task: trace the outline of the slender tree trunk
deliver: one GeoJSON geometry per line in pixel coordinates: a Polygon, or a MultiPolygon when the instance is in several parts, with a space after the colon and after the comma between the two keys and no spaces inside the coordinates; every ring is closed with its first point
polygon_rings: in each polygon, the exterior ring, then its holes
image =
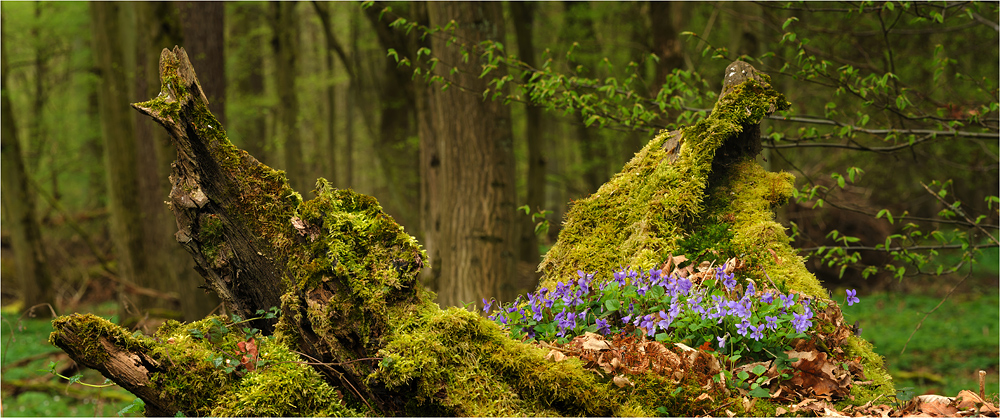
{"type": "MultiPolygon", "coordinates": [[[[377,134],[375,144],[377,157],[386,180],[385,193],[381,198],[386,210],[402,224],[414,230],[419,237],[419,211],[412,210],[413,203],[418,202],[420,186],[418,159],[412,157],[419,152],[418,146],[410,139],[418,135],[415,108],[415,96],[412,78],[413,74],[409,67],[400,68],[395,60],[388,58],[382,61],[381,76],[377,87],[380,109],[377,134]]],[[[391,20],[380,18],[381,8],[373,7],[365,10],[365,14],[372,25],[383,50],[394,49],[402,55],[411,56],[416,52],[416,37],[388,27],[391,20]]]]}
{"type": "MultiPolygon", "coordinates": [[[[527,143],[528,157],[527,188],[527,203],[532,213],[546,209],[545,198],[546,174],[545,137],[542,124],[541,108],[530,105],[525,108],[526,125],[524,137],[527,143]]],[[[537,68],[533,43],[533,32],[534,16],[538,6],[533,2],[510,2],[510,7],[517,38],[518,55],[529,67],[537,68]]],[[[536,269],[540,260],[538,236],[535,234],[533,218],[519,214],[518,218],[520,226],[519,262],[532,265],[532,273],[536,269]]],[[[540,274],[534,273],[529,277],[519,278],[519,284],[536,284],[540,274]]]]}
{"type": "MultiPolygon", "coordinates": [[[[183,30],[185,48],[190,55],[193,63],[199,70],[199,75],[205,86],[205,94],[209,102],[210,109],[217,117],[221,123],[226,124],[226,102],[225,39],[224,35],[225,25],[225,3],[216,1],[183,1],[175,3],[183,30]]],[[[169,46],[164,44],[160,48],[169,46]]]]}
{"type": "MultiPolygon", "coordinates": [[[[354,187],[354,147],[356,138],[355,133],[355,103],[359,103],[357,87],[359,80],[355,77],[350,80],[347,95],[347,100],[349,104],[347,107],[346,124],[345,150],[344,153],[346,161],[344,162],[345,168],[344,186],[349,188],[354,187]]],[[[357,13],[352,13],[350,20],[350,47],[352,59],[350,64],[346,64],[354,67],[354,74],[358,74],[360,55],[358,49],[359,25],[360,18],[357,13]]]]}
{"type": "MultiPolygon", "coordinates": [[[[597,55],[601,49],[596,45],[597,39],[592,16],[593,12],[588,2],[582,1],[563,2],[566,17],[564,25],[561,29],[561,37],[564,41],[571,42],[578,40],[586,40],[586,44],[577,49],[573,61],[583,66],[585,70],[580,76],[591,77],[596,75],[597,55]]],[[[599,135],[584,124],[584,118],[578,114],[574,118],[575,130],[581,154],[586,193],[593,193],[609,176],[607,168],[607,148],[599,135]]]]}
{"type": "Polygon", "coordinates": [[[278,105],[275,111],[277,121],[279,137],[284,142],[285,158],[285,168],[291,185],[298,190],[312,190],[311,180],[307,178],[307,171],[304,163],[301,136],[298,123],[299,110],[298,95],[295,86],[296,81],[299,44],[299,24],[296,11],[296,1],[278,1],[270,3],[271,7],[272,46],[277,63],[274,78],[278,99],[278,105]]]}
{"type": "Polygon", "coordinates": [[[513,293],[509,282],[513,276],[517,235],[515,227],[515,192],[511,126],[509,109],[501,101],[485,100],[478,93],[487,89],[487,80],[478,77],[481,71],[479,42],[503,39],[504,29],[500,3],[427,3],[431,25],[443,25],[453,20],[459,24],[454,36],[469,50],[470,60],[465,64],[458,47],[445,45],[447,37],[432,38],[432,49],[447,66],[438,66],[436,72],[471,91],[465,92],[456,87],[443,91],[434,87],[429,97],[440,163],[439,181],[440,197],[430,204],[440,204],[441,227],[437,242],[440,261],[439,294],[439,303],[446,306],[478,301],[485,297],[510,298],[513,293]],[[446,113],[446,109],[462,109],[461,116],[446,113]],[[460,70],[453,76],[447,75],[452,64],[460,70]]]}
{"type": "Polygon", "coordinates": [[[226,108],[234,120],[228,127],[228,133],[233,140],[249,153],[262,162],[273,164],[273,153],[266,149],[267,115],[262,102],[265,95],[264,60],[265,38],[256,28],[266,24],[263,16],[265,12],[262,3],[240,2],[231,5],[234,23],[229,26],[231,30],[229,38],[233,41],[228,46],[237,68],[229,72],[235,85],[234,98],[236,102],[226,108]]]}
{"type": "MultiPolygon", "coordinates": [[[[98,95],[104,144],[106,173],[108,185],[108,204],[110,211],[110,230],[115,246],[119,276],[124,280],[134,283],[147,283],[148,267],[144,253],[144,242],[142,235],[136,149],[132,116],[124,104],[129,103],[129,77],[123,65],[124,53],[120,41],[120,27],[119,10],[122,4],[113,2],[90,2],[95,63],[100,75],[98,95]]],[[[138,313],[133,302],[119,292],[122,297],[122,317],[138,313]]]]}
{"type": "MultiPolygon", "coordinates": [[[[182,297],[169,301],[149,296],[136,296],[145,309],[160,308],[180,311],[176,314],[165,312],[157,316],[178,316],[188,320],[202,318],[220,304],[218,297],[198,288],[207,288],[205,281],[195,272],[193,261],[172,237],[177,225],[164,202],[172,187],[167,179],[175,153],[169,143],[166,133],[150,119],[135,113],[136,122],[137,154],[144,244],[148,264],[157,274],[148,278],[154,282],[137,284],[145,287],[172,292],[182,297]]],[[[158,68],[159,52],[165,46],[183,43],[184,37],[199,37],[198,33],[183,32],[196,26],[196,22],[184,21],[174,3],[162,2],[132,3],[136,10],[138,36],[137,45],[137,68],[136,89],[138,97],[152,97],[159,93],[158,68]]],[[[219,61],[203,57],[204,67],[218,67],[219,61]]],[[[213,68],[209,75],[218,76],[218,68],[213,68]]],[[[221,50],[209,53],[221,55],[221,50]]],[[[214,12],[206,16],[218,16],[214,12]]],[[[217,108],[223,108],[221,101],[217,108]]],[[[217,5],[204,5],[209,8],[217,5]]]]}
{"type": "Polygon", "coordinates": [[[326,49],[325,58],[328,74],[328,82],[326,90],[327,108],[327,122],[326,126],[327,142],[326,147],[330,168],[328,172],[330,183],[339,184],[337,180],[338,158],[340,153],[337,149],[336,132],[336,111],[337,95],[333,81],[335,72],[334,55],[338,55],[349,76],[349,80],[353,82],[355,75],[352,66],[352,61],[337,39],[333,29],[329,7],[329,3],[314,1],[312,3],[322,24],[326,49]]]}
{"type": "Polygon", "coordinates": [[[678,6],[671,2],[649,1],[650,11],[649,15],[651,23],[653,42],[653,51],[659,59],[655,73],[655,78],[652,84],[652,92],[654,96],[659,93],[667,75],[675,69],[682,68],[684,61],[681,42],[678,38],[678,31],[673,24],[673,8],[678,6]]]}
{"type": "Polygon", "coordinates": [[[0,94],[2,98],[0,129],[0,167],[3,193],[1,193],[5,225],[10,232],[17,268],[17,279],[26,309],[41,303],[53,303],[52,280],[47,265],[47,259],[42,241],[41,231],[36,215],[35,203],[24,161],[20,142],[7,86],[8,69],[6,44],[0,47],[2,74],[0,80],[0,94]]]}

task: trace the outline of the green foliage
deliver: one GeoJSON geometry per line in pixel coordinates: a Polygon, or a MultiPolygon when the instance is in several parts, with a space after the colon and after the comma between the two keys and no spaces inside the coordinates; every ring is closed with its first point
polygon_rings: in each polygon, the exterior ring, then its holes
{"type": "MultiPolygon", "coordinates": [[[[762,5],[764,18],[781,27],[781,38],[769,42],[767,52],[756,56],[739,56],[776,76],[796,84],[792,98],[798,108],[771,117],[772,123],[765,127],[766,146],[806,180],[794,196],[800,203],[813,201],[813,208],[846,208],[844,191],[864,187],[880,189],[872,204],[861,210],[873,218],[889,220],[895,230],[885,244],[859,243],[858,237],[828,236],[834,242],[807,249],[833,269],[862,271],[865,278],[882,270],[899,278],[916,274],[942,275],[974,260],[979,248],[1000,246],[995,237],[1000,211],[993,208],[995,186],[977,187],[984,179],[965,173],[963,195],[985,202],[963,218],[955,211],[963,200],[952,200],[933,217],[899,203],[924,193],[907,182],[887,183],[904,171],[930,185],[951,183],[931,176],[953,176],[957,173],[911,164],[888,171],[889,164],[880,163],[881,156],[920,148],[934,150],[926,158],[968,159],[967,143],[980,144],[992,158],[985,163],[995,171],[997,146],[991,141],[998,133],[997,58],[985,66],[972,64],[981,60],[971,50],[955,48],[966,39],[996,39],[996,31],[975,22],[997,13],[996,3],[967,3],[959,4],[863,2],[859,7],[812,8],[794,3],[762,5]],[[871,62],[870,58],[844,38],[878,36],[884,41],[873,48],[883,56],[882,66],[871,62]],[[861,248],[888,253],[891,263],[864,266],[858,252],[861,248]],[[824,20],[845,28],[836,36],[801,22],[824,20]],[[939,252],[961,252],[961,262],[945,266],[939,262],[939,252]],[[814,180],[813,166],[821,162],[830,182],[814,180]],[[953,238],[931,244],[926,237],[943,234],[953,238]],[[948,231],[928,230],[934,221],[942,220],[948,231]],[[977,239],[962,238],[967,228],[976,228],[977,239]],[[802,153],[792,160],[782,153],[793,148],[802,153]],[[920,41],[896,33],[915,33],[920,41]]],[[[643,96],[644,63],[630,62],[622,66],[609,59],[579,58],[581,44],[569,37],[564,54],[546,48],[539,66],[530,67],[495,41],[471,46],[448,34],[448,27],[425,27],[404,19],[393,22],[427,36],[443,36],[467,53],[477,50],[484,70],[476,76],[490,79],[490,89],[477,93],[488,99],[527,103],[567,115],[575,115],[587,126],[644,130],[675,129],[704,118],[707,105],[718,97],[709,88],[708,75],[718,74],[718,68],[676,69],[663,80],[656,97],[643,96]],[[573,67],[576,62],[601,63],[595,68],[573,67]],[[494,70],[505,66],[508,72],[494,76],[494,70]],[[599,69],[608,76],[595,77],[599,69]]],[[[424,50],[414,58],[414,76],[446,88],[453,84],[450,76],[433,72],[434,53],[424,50]]],[[[713,59],[733,59],[727,48],[713,45],[713,38],[688,31],[681,34],[703,46],[702,54],[713,59]]],[[[995,49],[985,52],[997,57],[995,49]]]]}
{"type": "MultiPolygon", "coordinates": [[[[824,300],[806,298],[800,293],[784,293],[745,281],[738,286],[733,274],[719,266],[696,287],[688,278],[666,277],[660,269],[642,273],[623,269],[614,273],[614,279],[594,280],[594,275],[578,271],[579,280],[558,283],[553,291],[543,288],[513,302],[499,305],[489,318],[506,327],[514,340],[566,342],[573,337],[584,333],[645,335],[661,342],[681,342],[690,346],[717,347],[717,353],[724,354],[727,363],[777,360],[778,371],[783,370],[789,358],[783,352],[790,349],[793,340],[807,337],[806,333],[813,325],[813,309],[824,310],[827,304],[824,300]]],[[[768,397],[770,392],[760,386],[766,379],[762,371],[754,371],[754,380],[744,370],[734,377],[730,371],[726,381],[748,390],[751,396],[768,397]]],[[[490,311],[493,302],[484,300],[484,312],[490,311]]],[[[846,300],[850,306],[858,302],[857,298],[846,300]]]]}

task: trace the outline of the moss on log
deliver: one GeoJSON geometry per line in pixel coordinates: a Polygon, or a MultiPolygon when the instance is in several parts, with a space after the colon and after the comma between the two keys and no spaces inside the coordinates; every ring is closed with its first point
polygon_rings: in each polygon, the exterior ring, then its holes
{"type": "MultiPolygon", "coordinates": [[[[419,244],[388,216],[373,197],[334,188],[320,178],[309,201],[290,188],[282,172],[269,168],[231,144],[211,112],[184,49],[176,47],[161,54],[161,93],[155,99],[132,106],[164,125],[177,148],[169,205],[178,221],[177,240],[192,254],[202,275],[236,316],[208,318],[188,325],[169,321],[152,336],[135,335],[98,317],[79,315],[57,318],[51,340],[78,361],[101,372],[147,402],[147,415],[374,415],[659,415],[699,415],[720,413],[765,414],[712,380],[718,370],[704,351],[682,353],[689,365],[685,374],[666,376],[650,372],[629,377],[628,385],[587,368],[579,359],[548,360],[549,350],[512,340],[498,324],[462,309],[441,310],[416,279],[426,257],[419,244]]],[[[751,254],[752,274],[767,274],[817,297],[823,291],[790,248],[782,227],[773,221],[772,207],[786,200],[791,190],[791,176],[764,172],[752,159],[760,133],[753,130],[766,114],[789,106],[762,75],[750,70],[728,86],[710,118],[680,132],[660,134],[594,196],[578,201],[558,242],[542,264],[546,286],[576,269],[606,270],[619,265],[649,267],[694,242],[708,242],[751,254]],[[706,231],[729,238],[725,242],[693,239],[706,231]]],[[[861,339],[850,339],[848,345],[865,360],[865,369],[884,373],[879,359],[861,339]]],[[[892,388],[883,377],[868,393],[856,400],[862,403],[892,388]]]]}

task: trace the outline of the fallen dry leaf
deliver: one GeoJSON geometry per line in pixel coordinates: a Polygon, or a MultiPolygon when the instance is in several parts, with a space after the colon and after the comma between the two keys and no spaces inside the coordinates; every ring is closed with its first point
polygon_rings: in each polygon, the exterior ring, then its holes
{"type": "Polygon", "coordinates": [[[561,352],[557,350],[552,349],[546,356],[545,359],[551,359],[557,362],[565,360],[567,356],[561,352]]]}
{"type": "Polygon", "coordinates": [[[634,386],[634,385],[628,378],[623,375],[615,375],[613,378],[613,383],[619,387],[624,387],[625,385],[629,385],[634,386]]]}

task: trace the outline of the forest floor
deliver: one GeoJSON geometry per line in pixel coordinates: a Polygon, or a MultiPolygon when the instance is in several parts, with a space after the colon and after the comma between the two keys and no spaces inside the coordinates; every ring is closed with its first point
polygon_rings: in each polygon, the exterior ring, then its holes
{"type": "MultiPolygon", "coordinates": [[[[901,400],[924,394],[954,396],[962,389],[978,391],[978,370],[985,370],[987,401],[997,404],[1000,387],[1000,322],[1000,292],[996,256],[991,254],[979,264],[985,267],[950,294],[945,302],[937,306],[961,277],[951,282],[910,282],[896,289],[887,289],[870,292],[858,291],[862,302],[844,310],[846,323],[860,322],[864,337],[875,345],[875,350],[885,358],[901,400]]],[[[0,380],[2,387],[0,398],[0,416],[139,416],[133,413],[121,413],[136,398],[119,387],[94,388],[70,382],[51,373],[50,363],[65,376],[82,375],[79,382],[102,385],[104,378],[92,370],[77,371],[71,368],[72,362],[64,353],[48,343],[51,315],[48,310],[34,318],[18,317],[16,304],[3,307],[0,325],[0,380]]],[[[93,313],[115,321],[116,305],[104,296],[85,300],[76,311],[93,313]]]]}

